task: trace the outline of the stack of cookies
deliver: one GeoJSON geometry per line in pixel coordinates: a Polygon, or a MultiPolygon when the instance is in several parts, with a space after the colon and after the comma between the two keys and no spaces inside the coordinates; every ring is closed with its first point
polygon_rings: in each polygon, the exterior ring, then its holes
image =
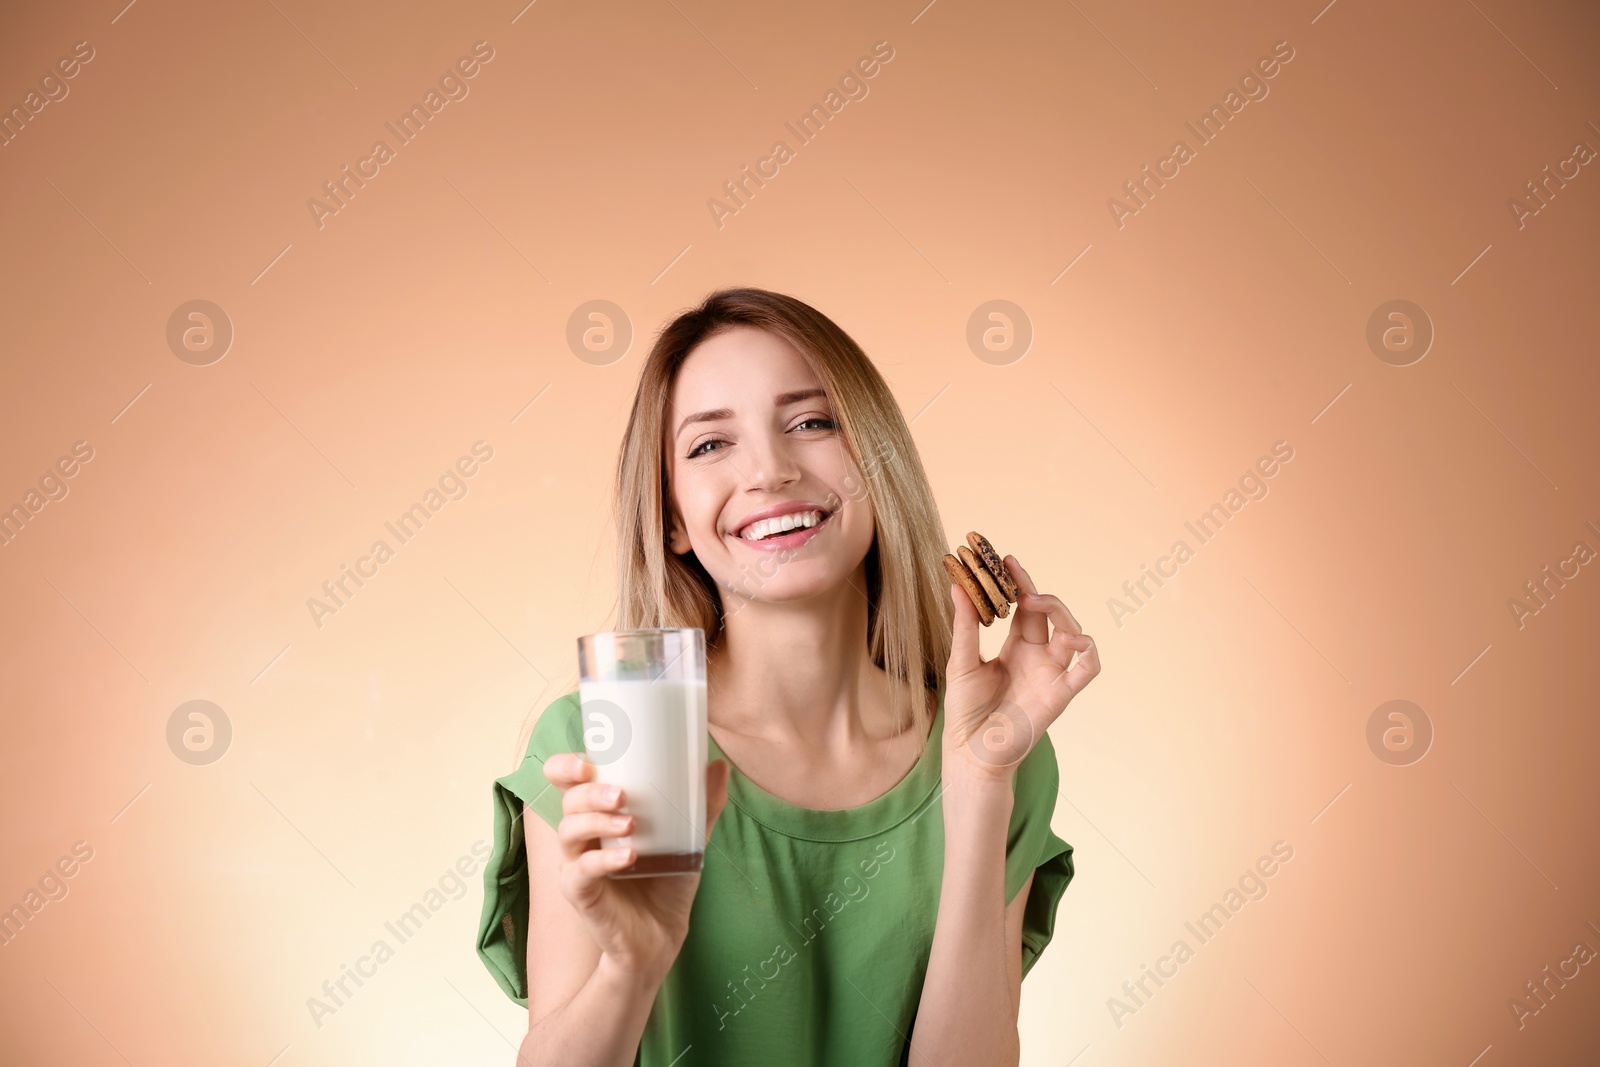
{"type": "Polygon", "coordinates": [[[977,609],[982,624],[989,627],[997,617],[1004,618],[1009,614],[1009,604],[1017,602],[1020,590],[1004,566],[1001,558],[987,539],[976,532],[968,532],[966,545],[957,547],[957,555],[946,554],[942,561],[950,580],[962,586],[977,609]]]}

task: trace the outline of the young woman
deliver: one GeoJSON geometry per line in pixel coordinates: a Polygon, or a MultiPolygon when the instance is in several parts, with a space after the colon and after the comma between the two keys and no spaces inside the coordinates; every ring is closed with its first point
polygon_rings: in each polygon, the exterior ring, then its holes
{"type": "Polygon", "coordinates": [[[773,1065],[1015,1065],[1020,982],[1051,938],[1057,904],[1073,873],[1072,848],[1050,830],[1059,777],[1047,728],[1100,669],[1096,646],[1057,597],[1041,594],[1014,556],[1004,563],[1023,591],[998,658],[980,659],[977,609],[941,568],[946,537],[907,425],[886,383],[853,340],[820,312],[793,298],[753,288],[718,292],[665,327],[644,364],[617,467],[618,591],[615,628],[698,627],[706,632],[709,730],[705,867],[696,875],[610,880],[636,857],[598,840],[628,834],[627,798],[598,783],[586,760],[575,692],[544,709],[519,770],[495,782],[495,849],[487,870],[478,952],[509,996],[530,1010],[518,1065],[773,1065]],[[760,541],[772,513],[810,514],[815,524],[760,541]]]}

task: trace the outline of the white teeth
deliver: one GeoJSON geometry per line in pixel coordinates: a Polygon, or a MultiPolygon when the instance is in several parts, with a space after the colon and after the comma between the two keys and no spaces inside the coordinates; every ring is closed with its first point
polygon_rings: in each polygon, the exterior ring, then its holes
{"type": "Polygon", "coordinates": [[[776,518],[761,520],[751,524],[739,533],[740,537],[747,540],[760,540],[787,532],[797,528],[809,528],[817,525],[823,520],[823,514],[820,510],[800,513],[792,513],[776,518]]]}

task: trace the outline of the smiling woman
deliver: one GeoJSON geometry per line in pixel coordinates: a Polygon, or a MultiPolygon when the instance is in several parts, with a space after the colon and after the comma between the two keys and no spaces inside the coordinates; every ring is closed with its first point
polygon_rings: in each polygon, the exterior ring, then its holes
{"type": "Polygon", "coordinates": [[[822,313],[791,297],[752,288],[718,291],[663,329],[643,367],[617,468],[618,629],[697,628],[706,634],[707,760],[704,867],[675,877],[608,877],[634,865],[638,854],[621,842],[639,825],[620,787],[601,783],[586,759],[578,694],[562,694],[539,717],[520,768],[494,783],[495,852],[488,865],[477,950],[506,993],[530,1011],[518,1064],[657,1066],[695,1064],[904,1064],[912,1046],[932,1063],[1016,1064],[1020,982],[1051,939],[1056,908],[1073,874],[1072,848],[1050,830],[1059,774],[1047,727],[1100,668],[1093,644],[1059,600],[1040,593],[1014,556],[1003,563],[1021,591],[1000,656],[980,659],[977,609],[940,567],[947,538],[905,420],[886,382],[852,339],[822,313]],[[1030,742],[1001,760],[983,746],[998,707],[1030,742]]]}
{"type": "MultiPolygon", "coordinates": [[[[680,372],[672,390],[672,409],[694,411],[676,423],[665,460],[674,493],[667,510],[667,548],[684,566],[721,590],[724,609],[745,608],[732,577],[759,554],[789,549],[760,592],[761,600],[804,600],[830,591],[837,596],[855,596],[868,585],[866,558],[874,538],[876,516],[870,492],[851,502],[842,496],[847,479],[862,477],[846,435],[849,405],[830,398],[850,391],[810,384],[819,377],[794,343],[772,332],[741,325],[703,340],[680,372]],[[858,560],[859,579],[848,586],[838,581],[850,560],[858,560]],[[700,409],[701,398],[733,397],[735,406],[700,409]],[[816,517],[801,529],[793,529],[800,516],[816,517]]],[[[869,620],[868,646],[887,660],[892,635],[880,620],[869,620]],[[869,630],[877,622],[877,646],[869,630]]],[[[909,551],[916,554],[914,518],[896,524],[906,530],[909,551]]],[[[928,583],[911,591],[938,603],[939,588],[928,583]]],[[[922,658],[923,649],[893,649],[907,664],[922,658]]],[[[906,627],[906,642],[925,637],[931,645],[937,637],[906,627]]],[[[901,709],[916,720],[918,710],[907,694],[901,709]]],[[[718,624],[714,618],[701,621],[713,640],[718,624]]],[[[934,511],[931,499],[920,500],[926,509],[916,520],[934,511]]],[[[938,531],[934,523],[920,523],[922,534],[938,531]]]]}
{"type": "MultiPolygon", "coordinates": [[[[643,372],[618,468],[619,543],[635,550],[623,552],[618,594],[619,627],[699,626],[713,649],[721,632],[718,608],[730,615],[744,608],[738,580],[759,558],[760,547],[736,536],[761,507],[799,503],[828,513],[813,550],[797,554],[778,569],[787,587],[774,587],[777,575],[768,576],[761,597],[782,600],[787,589],[818,588],[818,560],[840,540],[863,557],[856,590],[840,584],[839,591],[868,600],[867,639],[871,658],[893,678],[932,684],[948,656],[950,619],[944,580],[920,562],[941,557],[944,539],[935,504],[909,430],[890,388],[853,340],[820,312],[791,298],[755,290],[728,290],[668,326],[643,372]],[[691,538],[683,522],[684,503],[667,500],[651,470],[663,470],[689,508],[719,508],[705,519],[704,538],[691,538]],[[666,524],[671,544],[662,545],[645,534],[659,522],[666,524]],[[802,491],[795,490],[793,476],[801,465],[815,464],[802,491]],[[878,456],[863,470],[854,457],[878,456]],[[667,410],[647,398],[669,396],[667,410]]],[[[927,723],[923,703],[902,689],[897,710],[927,723]]]]}

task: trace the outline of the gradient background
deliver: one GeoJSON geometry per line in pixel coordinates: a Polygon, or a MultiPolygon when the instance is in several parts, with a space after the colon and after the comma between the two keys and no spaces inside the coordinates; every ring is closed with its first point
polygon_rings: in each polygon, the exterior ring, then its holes
{"type": "Polygon", "coordinates": [[[1592,1064],[1600,1054],[1600,966],[1592,962],[1520,1030],[1506,1002],[1581,941],[1600,950],[1596,672],[1600,567],[1590,563],[1520,629],[1506,602],[1581,540],[1600,550],[1595,306],[1600,166],[1591,164],[1520,230],[1506,202],[1580,140],[1600,149],[1599,14],[1580,3],[1234,4],[734,4],[689,0],[625,4],[194,2],[9,7],[0,36],[0,102],[10,108],[80,39],[96,56],[0,155],[0,506],[10,508],[80,439],[95,456],[0,554],[5,744],[0,747],[0,904],[9,909],[79,840],[95,855],[0,954],[0,1061],[9,1064],[508,1064],[527,1022],[474,956],[480,876],[319,1028],[305,1003],[490,831],[489,780],[515,765],[531,716],[569,683],[575,635],[605,627],[611,599],[610,472],[640,362],[662,322],[715,287],[746,282],[795,294],[837,319],[888,376],[913,426],[952,541],[976,526],[1070,604],[1102,649],[1103,673],[1053,727],[1063,783],[1055,824],[1079,861],[1051,946],[1024,986],[1021,1025],[1026,1065],[1592,1064]],[[320,230],[305,204],[480,39],[496,51],[469,88],[320,230]],[[1269,88],[1121,229],[1106,202],[1178,138],[1281,39],[1296,50],[1269,88]],[[1295,859],[1136,1014],[1115,1025],[1106,1003],[1279,839],[1295,859]],[[306,604],[479,439],[495,458],[335,616],[315,625],[306,604]],[[1107,604],[1280,439],[1296,457],[1136,615],[1115,624],[1107,604]],[[1390,366],[1365,341],[1368,316],[1392,298],[1420,304],[1437,334],[1420,363],[1390,366]],[[220,362],[190,366],[166,345],[168,316],[196,297],[222,306],[236,335],[220,362]],[[1367,719],[1391,698],[1418,704],[1436,732],[1424,759],[1394,767],[1368,748],[1367,719]],[[224,759],[195,767],[168,749],[168,717],[195,698],[216,702],[234,731],[224,759]],[[579,360],[565,339],[569,315],[598,298],[625,310],[633,345],[607,366],[579,360]],[[809,146],[785,131],[882,39],[895,57],[809,146]],[[1025,355],[981,361],[965,339],[973,310],[995,298],[1021,306],[1035,335],[1025,355]],[[719,229],[706,202],[782,137],[798,157],[719,229]]]}

